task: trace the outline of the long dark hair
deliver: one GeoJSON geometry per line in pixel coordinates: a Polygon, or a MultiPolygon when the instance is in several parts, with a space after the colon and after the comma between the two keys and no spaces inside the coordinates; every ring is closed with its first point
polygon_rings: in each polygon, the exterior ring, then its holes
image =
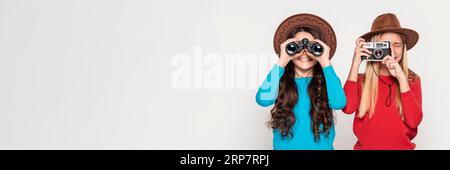
{"type": "MultiPolygon", "coordinates": [[[[278,97],[272,110],[271,111],[271,118],[267,123],[269,127],[279,130],[283,137],[293,137],[292,128],[296,120],[293,109],[298,100],[298,95],[297,86],[295,82],[295,67],[293,62],[289,62],[285,68],[285,72],[280,80],[278,97]]],[[[328,104],[327,90],[324,75],[320,64],[316,64],[313,68],[313,73],[312,78],[308,87],[308,94],[310,98],[311,106],[310,114],[312,125],[312,130],[314,135],[314,139],[316,142],[320,140],[320,134],[324,133],[328,136],[333,123],[333,113],[328,104]]],[[[323,39],[320,32],[310,28],[302,27],[291,31],[288,38],[293,38],[297,32],[307,32],[317,39],[323,39]]],[[[300,131],[295,133],[301,133],[300,131]]]]}

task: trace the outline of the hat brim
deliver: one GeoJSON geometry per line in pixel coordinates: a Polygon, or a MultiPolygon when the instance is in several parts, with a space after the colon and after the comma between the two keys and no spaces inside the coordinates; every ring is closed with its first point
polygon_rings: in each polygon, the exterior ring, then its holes
{"type": "Polygon", "coordinates": [[[384,28],[386,29],[381,29],[374,31],[369,32],[360,36],[362,38],[366,40],[367,41],[369,41],[371,37],[377,34],[383,33],[390,32],[398,33],[403,35],[405,39],[405,42],[407,50],[408,50],[414,47],[417,42],[418,42],[419,36],[417,32],[413,30],[405,28],[384,28]]]}
{"type": "Polygon", "coordinates": [[[279,55],[280,53],[280,45],[287,40],[290,33],[297,28],[302,27],[308,27],[316,30],[320,32],[323,37],[322,41],[330,47],[330,58],[332,58],[336,50],[336,45],[337,45],[335,32],[334,31],[329,23],[320,17],[312,14],[304,13],[300,13],[302,14],[297,14],[289,17],[282,22],[278,27],[275,33],[273,43],[276,54],[279,55]]]}

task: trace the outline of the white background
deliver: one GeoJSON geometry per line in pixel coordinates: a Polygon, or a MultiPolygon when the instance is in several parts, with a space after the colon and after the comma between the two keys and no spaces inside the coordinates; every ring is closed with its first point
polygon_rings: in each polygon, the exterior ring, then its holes
{"type": "MultiPolygon", "coordinates": [[[[338,48],[332,62],[342,82],[346,80],[356,38],[369,30],[373,19],[379,14],[390,12],[397,14],[403,26],[418,31],[420,35],[419,43],[409,53],[410,67],[422,77],[424,119],[419,127],[418,135],[414,141],[419,149],[450,149],[450,90],[448,42],[450,38],[449,1],[351,1],[275,0],[271,1],[251,0],[247,1],[227,0],[175,0],[153,1],[121,0],[0,0],[0,149],[272,149],[272,131],[265,126],[270,108],[259,107],[255,102],[256,89],[270,69],[264,69],[251,77],[258,77],[258,83],[241,88],[227,89],[214,88],[176,89],[172,81],[174,71],[178,69],[171,64],[177,54],[192,56],[195,47],[201,47],[203,55],[214,54],[224,57],[228,54],[250,54],[261,55],[274,60],[272,40],[275,29],[282,20],[293,14],[305,12],[321,16],[333,26],[338,38],[338,48]]],[[[345,115],[340,111],[336,111],[336,131],[335,149],[352,149],[356,141],[352,129],[353,115],[345,115]]],[[[192,66],[207,69],[207,66],[192,66]]],[[[261,65],[261,69],[272,64],[261,65]]]]}

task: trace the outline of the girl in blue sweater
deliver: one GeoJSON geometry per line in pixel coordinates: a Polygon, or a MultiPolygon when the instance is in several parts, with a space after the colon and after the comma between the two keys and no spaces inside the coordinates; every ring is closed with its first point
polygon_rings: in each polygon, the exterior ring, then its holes
{"type": "Polygon", "coordinates": [[[309,14],[297,14],[286,19],[278,28],[275,35],[274,44],[275,50],[279,57],[277,64],[272,69],[259,89],[256,95],[256,101],[260,106],[267,107],[274,104],[271,113],[270,119],[267,123],[273,130],[273,149],[289,150],[293,149],[310,150],[332,150],[335,133],[333,111],[341,109],[346,105],[346,100],[340,80],[336,74],[329,60],[334,54],[336,46],[336,40],[334,32],[329,24],[324,20],[317,16],[309,14]],[[298,50],[292,53],[295,44],[298,50]],[[316,44],[320,44],[319,48],[316,44]]]}

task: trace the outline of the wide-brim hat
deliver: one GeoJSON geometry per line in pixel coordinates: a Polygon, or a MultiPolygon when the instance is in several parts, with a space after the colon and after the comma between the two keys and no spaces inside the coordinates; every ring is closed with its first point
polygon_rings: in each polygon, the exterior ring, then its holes
{"type": "Polygon", "coordinates": [[[405,42],[407,50],[411,49],[418,41],[419,37],[419,34],[415,31],[411,29],[406,28],[402,28],[398,19],[395,14],[389,13],[385,13],[387,14],[378,15],[380,16],[376,17],[372,24],[371,31],[361,36],[361,38],[366,39],[364,40],[369,41],[371,37],[377,34],[383,33],[386,32],[392,32],[401,34],[405,38],[405,42]]]}
{"type": "Polygon", "coordinates": [[[336,45],[337,45],[335,32],[334,31],[329,23],[320,17],[312,14],[304,13],[300,13],[289,17],[282,22],[278,27],[275,33],[273,43],[276,54],[279,55],[280,53],[280,45],[288,39],[288,35],[293,31],[298,28],[303,27],[307,27],[316,30],[322,34],[323,39],[321,39],[326,45],[330,47],[330,58],[332,58],[336,50],[336,45]]]}

